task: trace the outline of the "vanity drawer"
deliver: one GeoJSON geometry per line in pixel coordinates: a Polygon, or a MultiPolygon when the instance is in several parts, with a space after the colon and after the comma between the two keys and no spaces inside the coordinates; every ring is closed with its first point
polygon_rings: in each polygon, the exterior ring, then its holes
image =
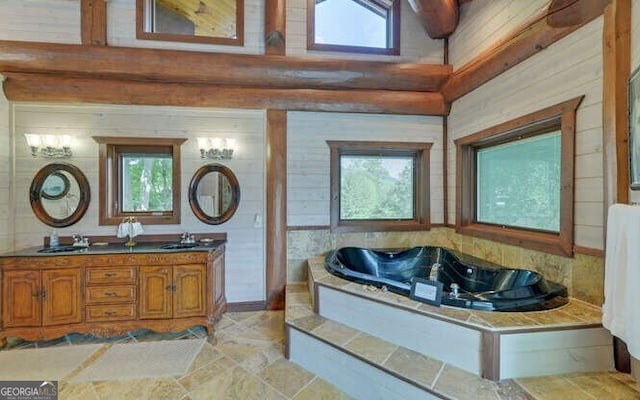
{"type": "Polygon", "coordinates": [[[135,319],[136,314],[135,309],[136,309],[135,304],[131,303],[132,304],[110,305],[92,305],[86,306],[86,321],[89,322],[107,321],[126,320],[130,320],[135,319]]]}
{"type": "Polygon", "coordinates": [[[136,285],[120,285],[118,286],[87,286],[85,289],[85,302],[89,304],[123,302],[134,302],[136,297],[136,285]]]}
{"type": "Polygon", "coordinates": [[[116,268],[110,267],[108,268],[86,268],[85,273],[85,284],[122,283],[136,283],[136,267],[120,267],[116,268]]]}

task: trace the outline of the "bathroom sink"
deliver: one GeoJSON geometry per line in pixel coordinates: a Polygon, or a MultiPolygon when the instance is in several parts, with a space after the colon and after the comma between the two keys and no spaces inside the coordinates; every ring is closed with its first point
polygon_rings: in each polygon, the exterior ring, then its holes
{"type": "Polygon", "coordinates": [[[49,247],[43,248],[37,251],[39,253],[51,253],[70,252],[75,251],[80,249],[80,247],[74,246],[58,246],[56,247],[49,247]]]}
{"type": "Polygon", "coordinates": [[[159,247],[162,249],[187,249],[196,247],[199,245],[196,243],[168,243],[170,244],[165,244],[159,247]]]}

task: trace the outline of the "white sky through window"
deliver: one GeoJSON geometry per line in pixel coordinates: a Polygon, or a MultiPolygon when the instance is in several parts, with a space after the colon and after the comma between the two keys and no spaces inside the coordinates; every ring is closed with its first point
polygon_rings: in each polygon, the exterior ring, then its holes
{"type": "Polygon", "coordinates": [[[316,4],[315,15],[315,43],[384,48],[387,48],[387,20],[374,12],[352,0],[324,0],[316,4]]]}

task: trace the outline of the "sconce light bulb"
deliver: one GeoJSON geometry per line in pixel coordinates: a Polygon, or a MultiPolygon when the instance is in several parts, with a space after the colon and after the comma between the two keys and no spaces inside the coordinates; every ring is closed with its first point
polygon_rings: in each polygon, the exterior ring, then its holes
{"type": "Polygon", "coordinates": [[[59,137],[60,145],[64,148],[70,148],[72,139],[70,135],[62,135],[60,136],[59,137]]]}
{"type": "Polygon", "coordinates": [[[198,148],[201,150],[208,150],[209,146],[209,138],[199,137],[197,138],[198,148]]]}
{"type": "Polygon", "coordinates": [[[221,150],[224,146],[224,140],[220,138],[214,138],[212,139],[211,140],[211,144],[213,149],[219,149],[221,150]]]}
{"type": "Polygon", "coordinates": [[[27,143],[30,147],[39,147],[40,145],[40,136],[36,134],[27,134],[23,135],[25,136],[27,143]]]}
{"type": "Polygon", "coordinates": [[[56,136],[52,135],[44,135],[44,142],[45,146],[50,147],[57,147],[58,140],[57,140],[56,136]]]}

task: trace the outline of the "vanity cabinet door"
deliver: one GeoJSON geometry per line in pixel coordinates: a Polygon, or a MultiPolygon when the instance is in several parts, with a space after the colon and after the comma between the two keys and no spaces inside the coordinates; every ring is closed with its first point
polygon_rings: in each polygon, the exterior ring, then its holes
{"type": "Polygon", "coordinates": [[[205,285],[206,281],[206,272],[205,265],[199,264],[192,264],[190,265],[179,265],[174,267],[174,296],[173,300],[174,312],[174,317],[178,318],[183,317],[204,316],[206,312],[206,289],[205,285]]]}
{"type": "Polygon", "coordinates": [[[2,305],[3,319],[3,327],[7,328],[12,327],[35,327],[41,325],[41,309],[40,270],[29,270],[23,271],[9,270],[4,272],[2,285],[3,293],[2,305]]]}
{"type": "Polygon", "coordinates": [[[78,323],[82,322],[81,296],[82,292],[81,287],[81,268],[70,268],[66,269],[42,270],[42,326],[78,323]]]}
{"type": "Polygon", "coordinates": [[[172,295],[173,287],[171,270],[171,266],[141,266],[139,269],[139,315],[140,319],[163,319],[172,317],[172,295]]]}

